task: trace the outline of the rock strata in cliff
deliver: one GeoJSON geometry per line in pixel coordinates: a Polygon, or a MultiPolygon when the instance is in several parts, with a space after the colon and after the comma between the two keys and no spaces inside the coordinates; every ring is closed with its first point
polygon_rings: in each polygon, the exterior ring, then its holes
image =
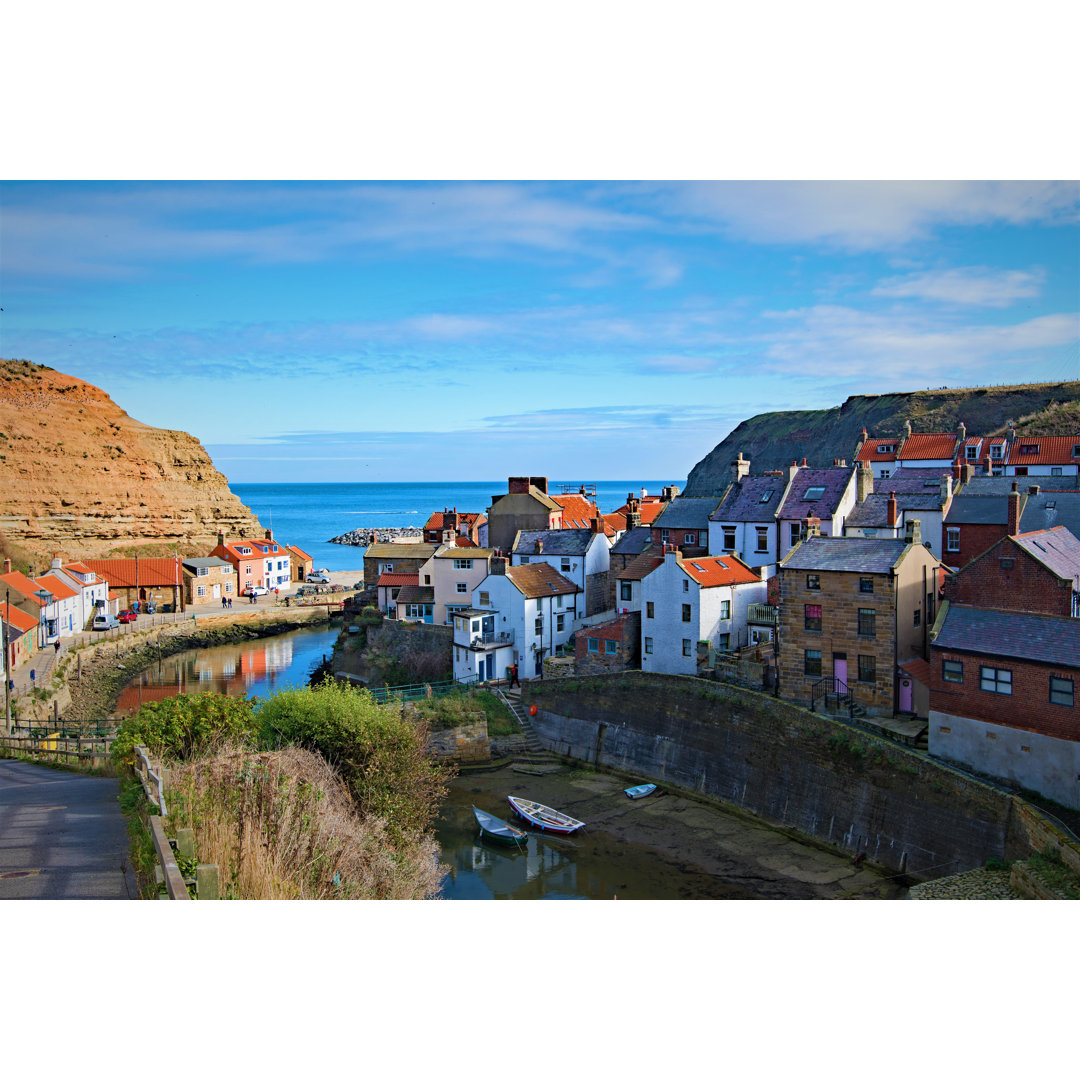
{"type": "Polygon", "coordinates": [[[131,418],[100,389],[74,377],[24,361],[0,360],[0,537],[38,561],[58,552],[63,558],[101,557],[135,548],[147,554],[173,552],[205,554],[215,544],[219,530],[232,538],[263,535],[258,519],[235,496],[199,441],[187,433],[151,427],[131,418]]]}

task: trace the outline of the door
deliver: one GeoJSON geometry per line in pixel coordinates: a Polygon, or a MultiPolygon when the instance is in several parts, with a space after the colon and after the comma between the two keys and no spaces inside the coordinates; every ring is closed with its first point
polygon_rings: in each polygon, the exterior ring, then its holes
{"type": "Polygon", "coordinates": [[[487,654],[485,659],[486,671],[486,680],[491,681],[494,677],[494,660],[495,658],[493,653],[487,654]]]}
{"type": "Polygon", "coordinates": [[[900,680],[899,701],[899,708],[901,712],[913,712],[913,687],[911,678],[903,678],[900,680]]]}
{"type": "Polygon", "coordinates": [[[847,661],[846,656],[841,658],[834,656],[834,670],[833,674],[834,678],[834,688],[835,692],[840,693],[846,692],[848,688],[847,671],[847,661]]]}

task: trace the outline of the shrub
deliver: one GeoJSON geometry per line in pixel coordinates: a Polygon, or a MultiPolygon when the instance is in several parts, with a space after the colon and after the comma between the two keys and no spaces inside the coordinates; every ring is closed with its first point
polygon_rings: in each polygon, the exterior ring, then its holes
{"type": "Polygon", "coordinates": [[[135,716],[127,718],[122,722],[112,749],[113,758],[120,760],[131,759],[136,745],[144,744],[152,755],[167,759],[183,759],[215,742],[226,740],[242,741],[250,738],[255,730],[255,720],[249,699],[208,692],[194,695],[181,695],[161,701],[144,704],[135,716]]]}

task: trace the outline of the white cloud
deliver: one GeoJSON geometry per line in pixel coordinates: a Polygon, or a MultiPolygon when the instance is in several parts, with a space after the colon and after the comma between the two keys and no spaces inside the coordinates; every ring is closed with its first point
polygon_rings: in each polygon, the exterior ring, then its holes
{"type": "Polygon", "coordinates": [[[704,373],[714,371],[718,366],[718,360],[710,357],[674,355],[663,355],[645,358],[639,365],[641,371],[654,374],[687,374],[704,373]]]}
{"type": "Polygon", "coordinates": [[[872,295],[908,299],[923,299],[949,303],[988,307],[1006,307],[1018,300],[1038,297],[1046,274],[1040,269],[1029,271],[1005,271],[982,267],[963,267],[944,270],[933,270],[885,279],[872,290],[872,295]]]}
{"type": "Polygon", "coordinates": [[[654,201],[668,213],[715,225],[732,236],[756,242],[795,244],[815,243],[857,251],[901,246],[928,237],[935,229],[948,225],[1027,224],[1034,222],[1077,224],[1080,207],[1080,185],[1076,182],[984,182],[950,181],[938,182],[784,181],[762,182],[729,181],[640,186],[638,192],[646,202],[654,201]]]}

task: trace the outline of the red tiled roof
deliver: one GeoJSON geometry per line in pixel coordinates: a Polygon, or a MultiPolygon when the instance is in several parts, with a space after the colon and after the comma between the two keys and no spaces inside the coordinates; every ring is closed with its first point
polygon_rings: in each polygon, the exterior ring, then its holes
{"type": "Polygon", "coordinates": [[[684,558],[681,564],[683,570],[694,580],[703,587],[726,586],[763,581],[760,574],[743,562],[738,556],[726,554],[722,557],[684,558]]]}
{"type": "Polygon", "coordinates": [[[63,565],[63,569],[67,571],[72,571],[78,574],[93,574],[92,570],[84,564],[79,561],[63,565]]]}
{"type": "Polygon", "coordinates": [[[18,571],[12,571],[0,576],[0,581],[22,595],[31,600],[40,607],[42,603],[33,595],[39,587],[35,582],[18,571]]]}
{"type": "Polygon", "coordinates": [[[876,438],[868,437],[864,442],[855,460],[862,462],[892,461],[896,459],[896,450],[901,440],[896,437],[876,438]],[[891,451],[880,452],[877,447],[887,445],[892,447],[891,451]]]}
{"type": "Polygon", "coordinates": [[[929,687],[930,683],[930,665],[925,659],[918,658],[907,661],[899,666],[904,671],[916,681],[924,686],[929,687]]]}
{"type": "MultiPolygon", "coordinates": [[[[564,495],[552,496],[553,500],[563,509],[561,528],[571,529],[576,528],[591,528],[593,521],[600,513],[597,505],[578,493],[564,495]]],[[[607,535],[613,535],[613,531],[607,535]]]]}
{"type": "Polygon", "coordinates": [[[39,587],[47,589],[57,599],[67,599],[78,595],[76,591],[71,588],[54,575],[50,574],[37,579],[39,587]]]}
{"type": "Polygon", "coordinates": [[[1017,437],[1014,441],[1008,454],[1008,464],[1013,466],[1018,465],[1045,464],[1054,465],[1077,464],[1080,460],[1080,456],[1074,455],[1074,449],[1080,448],[1080,435],[1076,436],[1035,436],[1017,437]],[[1034,448],[1035,452],[1025,452],[1024,447],[1034,448]]]}
{"type": "Polygon", "coordinates": [[[901,461],[942,459],[951,461],[955,455],[956,439],[954,434],[913,434],[905,439],[897,457],[901,461]]]}
{"type": "Polygon", "coordinates": [[[545,561],[506,568],[506,576],[523,595],[530,598],[550,595],[567,594],[579,592],[579,587],[567,579],[545,561]]]}
{"type": "Polygon", "coordinates": [[[295,545],[285,545],[287,551],[292,552],[302,560],[307,561],[312,561],[313,557],[307,553],[302,549],[295,545]]]}
{"type": "Polygon", "coordinates": [[[383,572],[379,577],[377,583],[377,587],[392,586],[418,585],[419,573],[413,573],[383,572]]]}
{"type": "Polygon", "coordinates": [[[84,560],[84,564],[113,588],[130,588],[136,586],[136,564],[137,562],[138,587],[173,586],[183,582],[183,578],[178,558],[173,557],[159,558],[84,560]]]}
{"type": "MultiPolygon", "coordinates": [[[[445,515],[447,511],[432,513],[422,528],[426,530],[442,530],[445,526],[445,515]]],[[[458,526],[462,525],[469,526],[476,524],[482,516],[480,513],[468,512],[456,512],[458,526]]],[[[448,513],[454,514],[454,510],[448,513]]]]}
{"type": "Polygon", "coordinates": [[[466,536],[458,535],[454,540],[454,545],[458,547],[469,547],[476,548],[479,546],[476,544],[466,536]]]}
{"type": "Polygon", "coordinates": [[[24,632],[34,629],[38,624],[34,617],[10,605],[0,603],[0,618],[9,625],[24,632]]]}
{"type": "Polygon", "coordinates": [[[663,556],[649,552],[644,552],[631,561],[624,569],[618,572],[616,576],[617,580],[640,580],[646,576],[664,562],[663,556]]]}

